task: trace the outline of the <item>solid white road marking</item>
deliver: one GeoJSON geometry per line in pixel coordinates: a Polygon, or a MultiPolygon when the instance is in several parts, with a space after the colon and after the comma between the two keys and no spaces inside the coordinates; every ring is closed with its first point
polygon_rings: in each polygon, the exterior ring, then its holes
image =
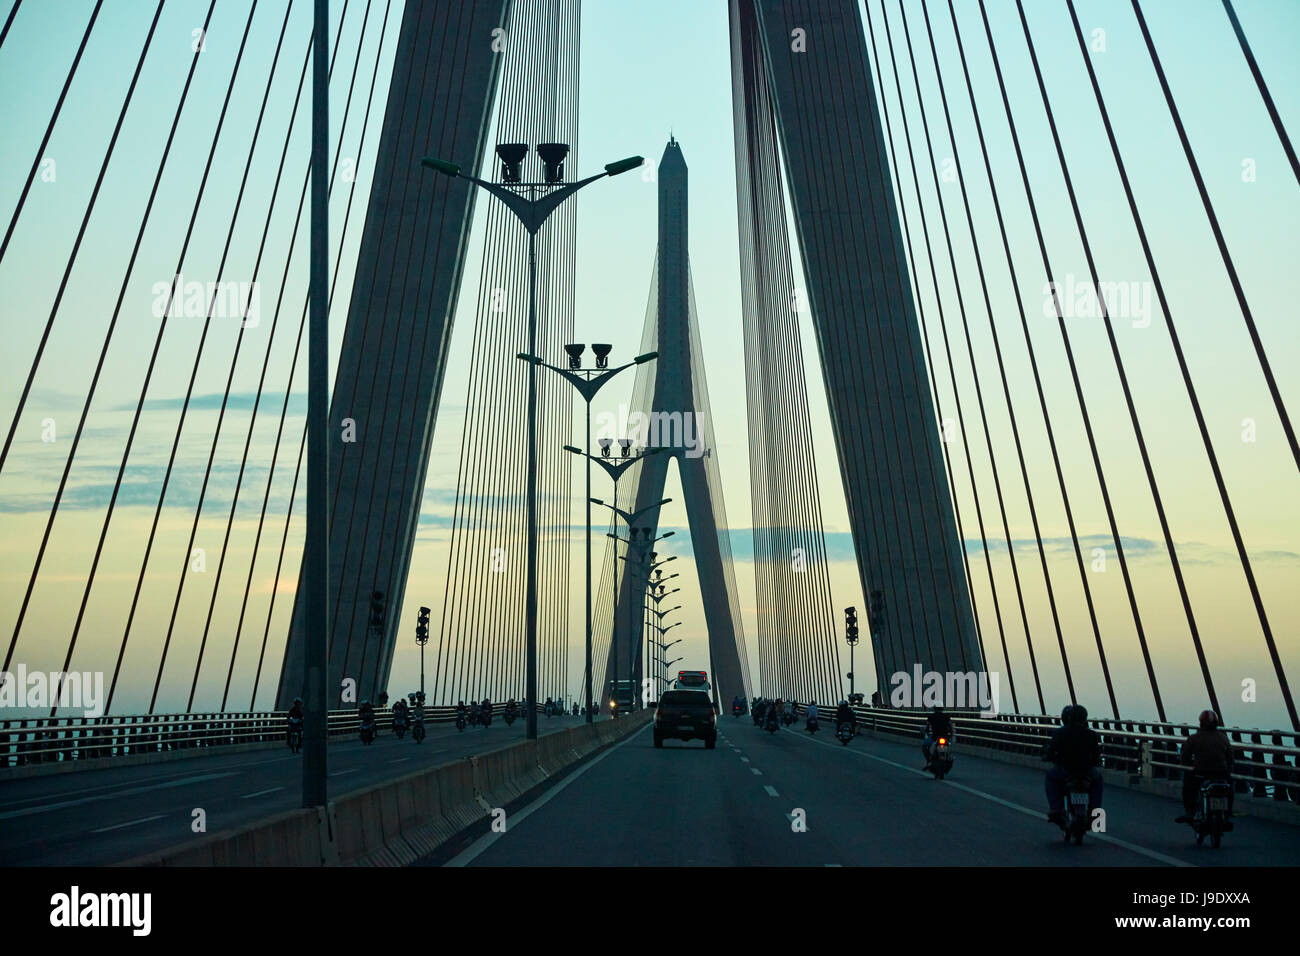
{"type": "MultiPolygon", "coordinates": [[[[548,790],[527,807],[510,818],[509,826],[511,831],[534,812],[542,807],[578,778],[618,749],[633,741],[645,730],[649,729],[652,725],[648,725],[640,731],[634,732],[623,741],[608,749],[548,790]]],[[[454,858],[446,862],[443,866],[456,867],[464,867],[470,863],[488,849],[505,834],[499,832],[490,832],[477,840],[454,858]]]]}
{"type": "MultiPolygon", "coordinates": [[[[1090,838],[1115,845],[1135,853],[1172,866],[1189,867],[1193,864],[1117,838],[1106,833],[1090,832],[1090,838]]],[[[1036,811],[977,789],[946,779],[943,783],[952,788],[957,789],[1044,822],[1045,818],[1043,811],[1036,811]]],[[[849,750],[850,753],[885,764],[915,775],[929,777],[930,773],[876,755],[857,750],[849,750]]],[[[834,749],[834,746],[826,742],[809,739],[809,742],[834,749]]]]}
{"type": "Polygon", "coordinates": [[[102,833],[124,828],[156,820],[161,819],[166,815],[160,814],[115,825],[92,830],[93,833],[102,833]]]}
{"type": "Polygon", "coordinates": [[[249,799],[284,790],[285,788],[281,786],[268,789],[248,794],[242,795],[239,799],[249,799]]]}

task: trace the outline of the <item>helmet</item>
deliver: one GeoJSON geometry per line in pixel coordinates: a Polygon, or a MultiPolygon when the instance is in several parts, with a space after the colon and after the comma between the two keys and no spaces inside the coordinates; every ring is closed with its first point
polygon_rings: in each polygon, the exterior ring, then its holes
{"type": "Polygon", "coordinates": [[[1066,705],[1061,712],[1061,723],[1064,725],[1070,723],[1071,716],[1074,709],[1074,705],[1066,705]]]}
{"type": "Polygon", "coordinates": [[[1081,705],[1077,705],[1072,708],[1070,717],[1071,723],[1079,725],[1086,725],[1088,717],[1088,713],[1085,707],[1081,705]]]}
{"type": "Polygon", "coordinates": [[[1198,720],[1199,726],[1203,729],[1216,729],[1219,725],[1219,719],[1216,713],[1212,710],[1207,709],[1202,711],[1198,716],[1198,720]]]}
{"type": "Polygon", "coordinates": [[[303,702],[302,698],[297,696],[294,700],[295,705],[296,704],[302,704],[303,702]]]}
{"type": "Polygon", "coordinates": [[[844,699],[840,699],[839,706],[848,706],[847,702],[848,701],[844,699]]]}

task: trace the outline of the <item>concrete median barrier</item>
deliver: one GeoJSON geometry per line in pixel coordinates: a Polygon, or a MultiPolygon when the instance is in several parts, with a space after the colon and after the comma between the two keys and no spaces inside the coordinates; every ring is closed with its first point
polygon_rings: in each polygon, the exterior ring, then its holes
{"type": "Polygon", "coordinates": [[[125,866],[260,866],[405,865],[427,855],[449,840],[483,822],[493,809],[519,802],[551,777],[564,772],[584,757],[641,729],[651,719],[648,712],[620,719],[575,727],[413,773],[387,783],[343,795],[330,802],[329,809],[315,808],[290,811],[249,826],[204,837],[179,846],[126,861],[125,866]]]}

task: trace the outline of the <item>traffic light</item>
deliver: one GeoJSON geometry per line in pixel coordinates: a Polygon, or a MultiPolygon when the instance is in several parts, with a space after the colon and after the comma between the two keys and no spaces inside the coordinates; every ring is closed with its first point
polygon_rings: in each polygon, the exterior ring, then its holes
{"type": "Polygon", "coordinates": [[[856,645],[859,640],[859,636],[856,611],[856,607],[849,607],[845,609],[846,632],[846,641],[851,645],[856,645]]]}
{"type": "Polygon", "coordinates": [[[416,633],[416,641],[420,646],[424,646],[429,641],[429,630],[428,628],[430,609],[426,607],[420,607],[417,620],[416,633]]]}

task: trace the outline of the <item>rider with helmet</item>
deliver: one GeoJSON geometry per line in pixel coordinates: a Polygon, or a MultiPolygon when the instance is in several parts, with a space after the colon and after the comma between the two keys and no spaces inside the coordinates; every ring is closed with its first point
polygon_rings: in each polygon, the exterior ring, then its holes
{"type": "MultiPolygon", "coordinates": [[[[1224,779],[1231,775],[1233,764],[1233,754],[1231,742],[1225,733],[1219,729],[1220,722],[1216,713],[1208,709],[1201,712],[1198,717],[1199,729],[1183,743],[1180,753],[1182,763],[1189,767],[1184,774],[1182,793],[1185,815],[1178,817],[1175,822],[1188,823],[1196,812],[1201,785],[1207,779],[1224,779]]],[[[1234,793],[1229,793],[1229,814],[1232,809],[1234,793]]]]}
{"type": "Polygon", "coordinates": [[[1079,704],[1065,708],[1062,713],[1063,726],[1054,733],[1045,750],[1044,759],[1051,761],[1053,765],[1045,774],[1045,791],[1049,806],[1048,821],[1059,823],[1064,814],[1063,805],[1067,780],[1074,777],[1085,777],[1090,783],[1089,812],[1101,806],[1103,785],[1100,771],[1101,759],[1099,736],[1087,726],[1087,709],[1079,704]]]}
{"type": "Polygon", "coordinates": [[[849,723],[855,734],[857,721],[855,712],[845,699],[841,699],[837,707],[835,719],[836,727],[843,723],[849,723]]]}

